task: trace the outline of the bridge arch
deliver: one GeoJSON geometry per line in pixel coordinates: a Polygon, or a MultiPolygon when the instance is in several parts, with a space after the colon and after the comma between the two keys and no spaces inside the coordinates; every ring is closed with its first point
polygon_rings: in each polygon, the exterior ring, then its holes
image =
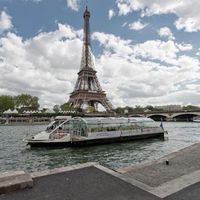
{"type": "Polygon", "coordinates": [[[182,112],[184,113],[178,113],[171,115],[171,118],[175,121],[193,121],[193,118],[197,116],[200,116],[200,113],[193,112],[192,114],[192,112],[188,113],[186,112],[182,112]]]}
{"type": "Polygon", "coordinates": [[[147,117],[152,119],[156,121],[167,121],[167,118],[170,116],[167,114],[160,114],[156,113],[158,114],[150,114],[145,117],[147,117]]]}

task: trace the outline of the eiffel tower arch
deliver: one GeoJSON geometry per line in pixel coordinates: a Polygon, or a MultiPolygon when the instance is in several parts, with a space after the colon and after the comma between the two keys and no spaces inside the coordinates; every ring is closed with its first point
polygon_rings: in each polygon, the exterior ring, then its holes
{"type": "Polygon", "coordinates": [[[81,62],[80,69],[78,73],[78,77],[73,91],[70,95],[70,97],[68,103],[75,107],[83,107],[84,104],[94,107],[96,111],[97,109],[98,104],[100,104],[104,107],[107,112],[111,112],[113,111],[113,107],[109,100],[107,99],[105,91],[103,91],[98,80],[97,75],[97,71],[94,69],[95,65],[94,67],[93,57],[90,44],[90,26],[89,21],[90,17],[90,13],[86,6],[86,9],[83,16],[84,20],[84,33],[83,44],[81,62]]]}

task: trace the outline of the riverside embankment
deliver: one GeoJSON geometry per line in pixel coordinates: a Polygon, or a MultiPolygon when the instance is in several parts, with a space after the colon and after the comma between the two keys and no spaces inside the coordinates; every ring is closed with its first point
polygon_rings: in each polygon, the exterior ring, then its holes
{"type": "MultiPolygon", "coordinates": [[[[27,175],[30,188],[30,176],[33,181],[32,188],[15,191],[0,195],[0,200],[9,200],[13,199],[18,200],[23,200],[27,199],[31,200],[35,199],[40,200],[51,200],[55,199],[60,200],[74,200],[85,199],[90,200],[94,199],[98,200],[102,199],[107,200],[125,200],[157,200],[161,199],[172,200],[199,200],[200,188],[200,144],[198,143],[156,160],[150,162],[132,166],[114,171],[108,168],[102,166],[97,163],[87,163],[85,164],[45,171],[32,173],[27,175]]],[[[13,189],[17,188],[16,185],[13,189]]]]}

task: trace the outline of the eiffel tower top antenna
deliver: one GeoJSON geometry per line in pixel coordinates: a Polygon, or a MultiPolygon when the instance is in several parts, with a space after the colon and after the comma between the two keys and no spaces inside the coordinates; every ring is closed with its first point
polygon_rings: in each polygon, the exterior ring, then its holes
{"type": "Polygon", "coordinates": [[[84,20],[84,40],[85,56],[84,54],[85,58],[85,66],[83,67],[91,67],[92,63],[91,64],[91,59],[88,57],[91,57],[90,46],[90,22],[89,24],[90,17],[90,13],[86,5],[86,8],[83,16],[84,20]]]}

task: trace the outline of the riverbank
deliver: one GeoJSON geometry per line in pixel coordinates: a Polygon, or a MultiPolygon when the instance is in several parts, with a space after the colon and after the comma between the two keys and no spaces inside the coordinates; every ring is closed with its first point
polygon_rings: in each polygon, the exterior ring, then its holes
{"type": "Polygon", "coordinates": [[[156,160],[150,162],[119,169],[116,172],[110,169],[102,166],[97,163],[89,163],[78,165],[40,172],[35,172],[30,174],[33,180],[33,186],[31,189],[27,189],[1,195],[0,199],[5,200],[9,200],[13,199],[17,200],[30,199],[46,199],[51,200],[55,199],[59,200],[64,199],[74,200],[85,199],[90,200],[94,199],[98,200],[102,199],[106,200],[119,199],[125,199],[129,200],[140,199],[150,200],[163,199],[169,199],[195,200],[199,199],[200,185],[200,157],[199,153],[200,149],[200,142],[191,146],[156,160]]]}
{"type": "Polygon", "coordinates": [[[130,181],[135,181],[136,185],[139,187],[145,188],[148,192],[160,197],[164,197],[169,196],[194,184],[200,182],[200,143],[198,143],[185,148],[180,150],[176,152],[172,153],[157,160],[128,167],[116,170],[121,174],[130,181]]]}

